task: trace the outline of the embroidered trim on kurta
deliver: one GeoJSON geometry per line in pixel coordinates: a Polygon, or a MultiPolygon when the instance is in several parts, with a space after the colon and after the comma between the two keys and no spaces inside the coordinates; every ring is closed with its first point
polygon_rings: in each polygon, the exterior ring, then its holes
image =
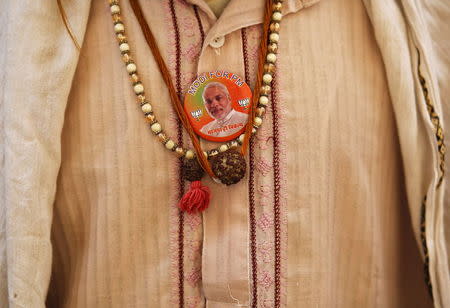
{"type": "MultiPolygon", "coordinates": [[[[272,121],[272,126],[263,127],[253,138],[253,147],[250,153],[249,192],[250,238],[251,293],[251,307],[280,307],[286,305],[286,290],[285,277],[286,268],[287,222],[286,195],[282,193],[285,186],[284,170],[286,163],[283,142],[284,135],[282,126],[283,110],[279,89],[279,78],[272,81],[272,106],[267,107],[266,116],[268,122],[272,121]],[[274,129],[273,116],[277,116],[275,123],[278,129],[274,129]],[[274,108],[278,109],[276,115],[272,114],[274,108]],[[275,182],[277,188],[273,187],[275,182]]],[[[261,38],[261,32],[258,24],[241,30],[243,42],[244,68],[246,72],[251,72],[257,66],[257,45],[261,38]]],[[[254,80],[249,80],[252,85],[254,80]]]]}
{"type": "MultiPolygon", "coordinates": [[[[257,269],[256,246],[256,226],[255,219],[256,221],[255,213],[254,170],[254,162],[255,158],[254,147],[254,139],[251,139],[249,145],[249,174],[248,185],[249,207],[250,235],[250,249],[251,271],[251,307],[257,307],[257,301],[258,297],[257,286],[258,276],[257,269]]],[[[246,83],[250,85],[247,41],[246,29],[242,27],[241,31],[244,65],[245,79],[246,83]]]]}
{"type": "MultiPolygon", "coordinates": [[[[174,226],[174,235],[171,239],[172,257],[171,268],[171,277],[176,285],[173,289],[177,291],[177,296],[174,294],[171,295],[171,300],[174,305],[176,300],[178,300],[178,307],[184,307],[184,254],[184,213],[178,210],[177,206],[175,204],[174,209],[171,213],[171,226],[174,226]]],[[[167,9],[171,19],[167,18],[167,22],[171,27],[171,32],[169,36],[169,45],[175,49],[174,55],[175,65],[171,69],[174,73],[175,85],[178,95],[181,95],[181,55],[180,36],[178,24],[176,17],[174,0],[169,0],[167,3],[167,9]]],[[[177,201],[184,195],[184,183],[181,176],[181,163],[177,158],[175,169],[176,176],[172,177],[175,179],[173,185],[177,190],[177,201]]],[[[176,119],[177,140],[180,145],[183,142],[181,126],[178,119],[176,119]]]]}
{"type": "MultiPolygon", "coordinates": [[[[440,174],[436,188],[437,190],[441,185],[445,175],[445,157],[446,149],[444,139],[444,133],[441,125],[439,116],[435,110],[433,102],[430,98],[426,81],[421,73],[420,68],[421,63],[419,50],[417,50],[418,60],[418,76],[431,122],[434,125],[435,131],[434,131],[436,139],[440,161],[439,162],[440,174]]],[[[424,257],[424,278],[430,294],[433,301],[432,285],[430,277],[428,249],[426,239],[426,205],[427,195],[425,195],[423,199],[421,207],[420,226],[420,235],[424,257]]]]}
{"type": "MultiPolygon", "coordinates": [[[[201,291],[202,272],[201,268],[202,234],[202,218],[201,214],[186,215],[178,211],[178,208],[174,205],[175,209],[171,213],[172,232],[171,241],[171,269],[172,285],[171,302],[174,306],[191,308],[196,307],[205,301],[201,291]]],[[[167,23],[169,27],[168,42],[169,67],[177,93],[182,101],[183,92],[196,76],[194,72],[203,43],[205,37],[203,27],[197,7],[180,0],[169,0],[164,2],[167,23]],[[178,18],[177,10],[189,11],[189,16],[178,18]],[[190,38],[183,44],[183,37],[190,38]]],[[[178,160],[173,160],[173,177],[172,186],[177,189],[179,199],[184,192],[185,183],[181,178],[181,166],[178,160]]],[[[177,129],[177,142],[181,145],[185,136],[177,115],[173,111],[170,115],[173,124],[173,129],[177,129]]]]}
{"type": "Polygon", "coordinates": [[[440,160],[439,163],[440,173],[441,173],[437,183],[436,188],[439,188],[442,183],[445,173],[445,158],[446,148],[444,140],[444,133],[441,125],[439,116],[435,110],[434,104],[430,98],[425,78],[422,75],[420,69],[420,52],[418,52],[418,72],[419,80],[421,85],[430,119],[435,129],[435,134],[438,150],[440,160]]]}
{"type": "Polygon", "coordinates": [[[424,257],[424,276],[425,282],[428,288],[429,294],[432,300],[433,300],[432,286],[430,278],[429,267],[429,260],[428,249],[426,239],[426,227],[425,223],[426,219],[426,205],[427,195],[425,195],[423,199],[421,207],[420,224],[420,236],[424,257]]]}
{"type": "Polygon", "coordinates": [[[203,27],[200,16],[198,11],[198,7],[196,6],[194,6],[194,10],[195,16],[196,17],[199,28],[199,29],[201,36],[201,45],[202,47],[205,39],[205,35],[203,27]]]}

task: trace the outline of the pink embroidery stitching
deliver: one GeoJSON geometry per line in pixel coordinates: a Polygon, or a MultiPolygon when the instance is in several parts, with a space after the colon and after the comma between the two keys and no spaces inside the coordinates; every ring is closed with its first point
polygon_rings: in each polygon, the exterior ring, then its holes
{"type": "Polygon", "coordinates": [[[264,135],[262,131],[262,133],[258,135],[256,135],[256,137],[258,141],[258,145],[261,150],[265,150],[269,148],[271,141],[273,141],[273,137],[271,136],[264,135]]]}
{"type": "Polygon", "coordinates": [[[263,302],[263,308],[273,308],[274,306],[274,301],[271,299],[264,299],[263,302]]]}
{"type": "Polygon", "coordinates": [[[256,167],[255,165],[256,170],[264,176],[266,176],[271,170],[272,172],[272,164],[267,161],[266,159],[262,158],[256,163],[256,167]]]}
{"type": "MultiPolygon", "coordinates": [[[[201,257],[202,219],[200,215],[184,215],[184,237],[183,254],[184,252],[183,264],[184,272],[178,266],[178,209],[176,205],[178,201],[176,194],[171,199],[170,226],[170,270],[171,284],[170,303],[175,306],[180,305],[186,307],[198,307],[203,299],[200,287],[198,283],[201,279],[201,257]],[[182,280],[189,283],[183,283],[183,289],[179,289],[180,273],[182,276],[182,280]],[[188,271],[190,268],[195,270],[188,271]]],[[[171,5],[170,1],[164,1],[164,6],[165,20],[168,27],[166,36],[168,40],[167,62],[169,69],[173,75],[174,83],[179,78],[181,90],[187,88],[191,82],[195,77],[195,61],[192,61],[192,57],[198,56],[201,47],[199,42],[197,45],[187,47],[186,43],[200,41],[200,33],[197,32],[198,27],[196,18],[194,16],[194,11],[191,5],[179,0],[174,0],[175,12],[175,16],[172,15],[171,5]],[[178,26],[179,41],[177,42],[173,19],[174,17],[178,26]],[[180,63],[180,71],[177,75],[177,63],[180,63]],[[179,57],[180,62],[177,62],[177,50],[180,52],[179,57]],[[198,51],[194,49],[198,47],[198,51]],[[178,20],[176,15],[179,15],[178,20]]],[[[179,177],[178,170],[178,159],[174,158],[171,163],[173,167],[171,171],[172,187],[178,187],[178,181],[179,177]]],[[[177,125],[178,119],[173,111],[169,115],[172,120],[171,130],[177,130],[177,125]]],[[[186,142],[188,138],[185,135],[183,139],[186,142]]]]}
{"type": "Polygon", "coordinates": [[[196,27],[195,26],[195,22],[194,18],[193,18],[186,16],[181,19],[181,25],[183,36],[191,37],[195,36],[196,30],[195,32],[196,27]]]}
{"type": "Polygon", "coordinates": [[[259,185],[258,190],[258,192],[262,197],[266,198],[270,196],[272,191],[270,186],[268,185],[259,185]]]}
{"type": "Polygon", "coordinates": [[[258,283],[267,289],[271,287],[272,286],[274,282],[274,278],[273,277],[269,272],[265,271],[263,271],[260,276],[258,283]]]}
{"type": "Polygon", "coordinates": [[[197,308],[200,303],[200,298],[199,298],[195,296],[190,296],[186,298],[186,307],[189,308],[197,308]]]}
{"type": "Polygon", "coordinates": [[[269,241],[265,241],[259,244],[258,245],[258,250],[262,258],[263,262],[268,263],[273,262],[274,258],[273,253],[273,243],[267,242],[269,241]]]}
{"type": "Polygon", "coordinates": [[[187,241],[186,246],[188,247],[189,253],[189,259],[194,262],[194,261],[199,260],[200,262],[201,255],[202,241],[200,241],[193,239],[191,239],[187,241]]]}
{"type": "Polygon", "coordinates": [[[183,56],[190,62],[192,63],[196,63],[200,53],[201,42],[199,41],[200,42],[190,44],[183,52],[183,56]]]}
{"type": "Polygon", "coordinates": [[[184,91],[187,91],[191,83],[195,80],[196,76],[197,75],[191,72],[187,72],[183,74],[181,78],[182,82],[185,86],[184,87],[184,91]]]}
{"type": "Polygon", "coordinates": [[[265,232],[267,229],[272,228],[273,228],[273,217],[266,213],[262,213],[262,214],[259,219],[258,218],[257,225],[265,232]]]}
{"type": "Polygon", "coordinates": [[[262,34],[262,30],[260,26],[261,25],[256,25],[247,28],[248,37],[256,43],[257,46],[258,44],[259,40],[260,41],[262,34]]]}
{"type": "Polygon", "coordinates": [[[200,214],[193,214],[191,215],[186,215],[185,218],[185,224],[190,227],[191,230],[195,230],[196,229],[201,225],[202,221],[200,214]]]}
{"type": "Polygon", "coordinates": [[[260,202],[259,200],[259,205],[262,207],[267,207],[270,203],[271,205],[271,203],[270,199],[266,198],[261,198],[260,202]]]}
{"type": "MultiPolygon", "coordinates": [[[[171,281],[170,302],[173,305],[178,305],[180,300],[179,290],[178,251],[178,208],[177,206],[178,198],[177,194],[171,194],[170,207],[170,214],[169,218],[170,222],[169,236],[170,272],[171,281]]],[[[169,70],[174,73],[175,70],[175,61],[176,53],[174,52],[175,48],[175,35],[170,10],[169,1],[164,2],[165,21],[169,28],[167,36],[169,48],[168,56],[169,70]]],[[[179,172],[176,160],[172,159],[170,164],[171,168],[170,172],[171,186],[176,188],[179,185],[178,180],[179,172]]],[[[172,130],[176,129],[175,121],[171,121],[171,128],[172,130]]],[[[172,112],[169,116],[175,116],[172,112]]]]}
{"type": "Polygon", "coordinates": [[[197,268],[194,268],[187,274],[185,276],[186,281],[193,287],[196,286],[197,283],[200,279],[201,281],[201,269],[197,268]]]}

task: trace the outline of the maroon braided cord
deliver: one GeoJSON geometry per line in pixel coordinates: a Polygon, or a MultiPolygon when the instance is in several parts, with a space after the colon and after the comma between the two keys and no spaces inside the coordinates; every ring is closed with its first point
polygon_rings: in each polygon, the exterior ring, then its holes
{"type": "Polygon", "coordinates": [[[205,39],[205,35],[203,27],[200,16],[198,10],[198,8],[195,4],[194,9],[195,17],[196,17],[199,28],[200,33],[201,37],[201,41],[202,43],[201,45],[202,47],[205,39]]]}
{"type": "Polygon", "coordinates": [[[247,37],[246,28],[242,28],[241,31],[242,38],[243,56],[244,60],[245,80],[248,85],[250,85],[249,70],[248,56],[247,45],[247,37]]]}
{"type": "MultiPolygon", "coordinates": [[[[251,139],[249,145],[249,177],[248,182],[249,204],[250,228],[250,247],[252,274],[251,281],[252,279],[251,302],[251,306],[255,308],[257,307],[257,270],[256,247],[256,239],[255,206],[254,179],[254,162],[255,158],[253,144],[253,139],[251,139]]],[[[247,39],[246,28],[241,29],[242,38],[243,56],[244,60],[245,80],[248,85],[250,85],[249,72],[248,54],[247,45],[247,39]]]]}
{"type": "MultiPolygon", "coordinates": [[[[202,47],[205,39],[205,35],[202,23],[200,17],[199,13],[198,12],[198,7],[194,5],[194,11],[197,21],[197,25],[198,23],[199,30],[201,37],[201,45],[202,47]]],[[[206,305],[206,298],[204,298],[204,305],[206,305]]],[[[202,48],[201,46],[200,48],[202,48]]]]}
{"type": "Polygon", "coordinates": [[[272,84],[272,110],[273,118],[272,116],[273,132],[273,160],[274,182],[274,218],[275,258],[275,264],[274,268],[275,276],[275,281],[274,300],[276,308],[280,307],[281,303],[281,234],[280,211],[280,191],[281,187],[280,174],[280,151],[278,107],[278,91],[277,74],[274,74],[272,84]]]}
{"type": "MultiPolygon", "coordinates": [[[[184,308],[184,215],[183,211],[179,210],[178,215],[179,219],[178,234],[178,266],[179,278],[178,282],[179,292],[179,307],[184,308]]],[[[170,9],[175,35],[176,59],[175,75],[176,77],[176,89],[181,102],[181,95],[182,91],[181,86],[181,56],[180,35],[174,3],[174,0],[170,0],[169,3],[170,9]]],[[[178,199],[182,199],[184,192],[184,181],[182,175],[182,160],[180,159],[178,163],[179,169],[178,194],[178,199]]],[[[182,124],[180,118],[177,121],[177,142],[181,147],[183,143],[183,139],[182,124]]]]}

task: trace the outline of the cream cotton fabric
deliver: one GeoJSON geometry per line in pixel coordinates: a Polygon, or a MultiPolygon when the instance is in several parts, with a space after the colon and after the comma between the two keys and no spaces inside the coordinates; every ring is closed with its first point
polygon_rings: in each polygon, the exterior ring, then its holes
{"type": "MultiPolygon", "coordinates": [[[[449,8],[445,1],[403,1],[285,0],[276,81],[280,134],[276,139],[271,108],[255,141],[254,164],[258,289],[258,307],[274,307],[273,239],[274,169],[279,172],[282,240],[281,304],[288,307],[433,307],[450,307],[448,252],[448,179],[438,187],[442,157],[438,152],[436,123],[431,120],[425,99],[429,98],[445,132],[449,120],[448,27],[449,8]],[[421,208],[425,209],[425,234],[434,302],[428,296],[423,273],[424,250],[421,240],[421,208]],[[277,170],[273,153],[277,146],[282,152],[277,170]],[[427,97],[420,79],[426,80],[427,97]]],[[[0,53],[1,166],[0,213],[0,307],[79,307],[166,307],[179,305],[178,268],[177,159],[154,139],[140,114],[113,33],[107,1],[62,1],[72,29],[82,48],[78,52],[64,26],[55,0],[42,2],[2,0],[0,4],[3,49],[0,53]]],[[[249,306],[252,300],[249,203],[249,173],[237,186],[224,187],[205,180],[214,195],[209,209],[202,215],[184,216],[184,302],[186,307],[218,307],[249,306]]],[[[245,76],[242,35],[246,35],[250,84],[254,86],[256,63],[255,53],[260,37],[263,1],[230,1],[218,20],[203,0],[174,1],[181,37],[181,83],[184,90],[197,73],[223,68],[245,76]],[[197,6],[205,36],[203,45],[193,5],[197,6]],[[226,37],[223,47],[213,48],[209,43],[220,35],[226,37]]],[[[149,98],[163,125],[175,139],[176,126],[167,91],[127,1],[120,1],[130,45],[149,98]]],[[[140,1],[172,74],[175,74],[175,39],[168,1],[140,1]]]]}

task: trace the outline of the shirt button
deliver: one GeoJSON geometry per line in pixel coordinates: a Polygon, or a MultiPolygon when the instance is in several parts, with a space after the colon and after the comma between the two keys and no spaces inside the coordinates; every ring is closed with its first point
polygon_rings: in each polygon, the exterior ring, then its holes
{"type": "Polygon", "coordinates": [[[215,37],[210,43],[210,46],[214,48],[219,48],[223,46],[225,41],[225,37],[223,36],[217,36],[219,37],[215,37]]]}

